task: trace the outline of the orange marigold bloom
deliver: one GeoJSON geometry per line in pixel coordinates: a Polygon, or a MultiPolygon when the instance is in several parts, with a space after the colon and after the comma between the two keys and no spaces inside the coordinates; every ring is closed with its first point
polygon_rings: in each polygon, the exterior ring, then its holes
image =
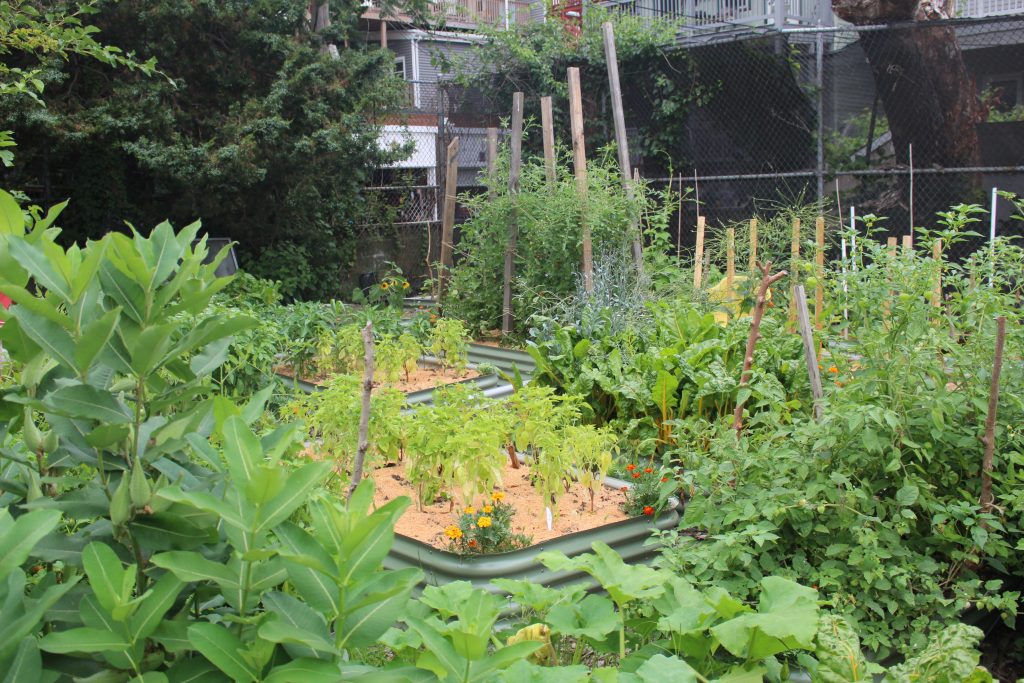
{"type": "Polygon", "coordinates": [[[632,472],[635,468],[636,470],[636,465],[634,464],[630,464],[626,466],[626,470],[632,472]]]}
{"type": "Polygon", "coordinates": [[[651,506],[645,506],[643,509],[643,514],[646,516],[652,516],[654,512],[654,508],[651,506]]]}
{"type": "Polygon", "coordinates": [[[502,492],[498,491],[492,493],[491,497],[493,502],[500,502],[504,500],[505,494],[502,492]]]}
{"type": "Polygon", "coordinates": [[[630,487],[624,486],[622,487],[621,487],[620,491],[626,493],[624,492],[628,492],[629,488],[630,487]]]}
{"type": "Polygon", "coordinates": [[[482,512],[486,514],[491,514],[493,510],[493,507],[489,505],[486,505],[482,507],[482,512]]]}
{"type": "Polygon", "coordinates": [[[668,482],[668,477],[662,477],[661,480],[662,483],[668,482]]]}
{"type": "Polygon", "coordinates": [[[632,476],[633,479],[637,479],[641,477],[642,475],[642,474],[638,472],[634,472],[632,476]]]}
{"type": "Polygon", "coordinates": [[[649,467],[644,469],[644,473],[648,473],[648,474],[653,472],[653,469],[649,467]]]}
{"type": "Polygon", "coordinates": [[[475,514],[476,510],[473,506],[468,506],[464,508],[464,513],[470,515],[475,514]]]}
{"type": "Polygon", "coordinates": [[[838,368],[835,366],[830,366],[829,368],[829,372],[835,374],[839,372],[838,368]]]}

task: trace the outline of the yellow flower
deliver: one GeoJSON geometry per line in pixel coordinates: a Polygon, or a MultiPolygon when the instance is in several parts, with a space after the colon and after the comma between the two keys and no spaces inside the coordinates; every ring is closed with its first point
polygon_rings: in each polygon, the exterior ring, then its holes
{"type": "Polygon", "coordinates": [[[493,510],[493,507],[489,505],[486,505],[482,507],[482,512],[486,514],[491,514],[493,510]]]}
{"type": "Polygon", "coordinates": [[[476,510],[473,506],[466,506],[468,507],[464,508],[464,513],[470,515],[475,514],[476,510]]]}
{"type": "Polygon", "coordinates": [[[500,492],[493,492],[491,497],[493,502],[500,502],[504,500],[505,494],[499,491],[500,492]]]}
{"type": "Polygon", "coordinates": [[[477,519],[477,526],[480,528],[486,528],[491,526],[492,522],[491,517],[483,516],[477,519]]]}
{"type": "Polygon", "coordinates": [[[403,289],[409,289],[410,285],[409,282],[404,282],[403,285],[403,289]]]}
{"type": "Polygon", "coordinates": [[[445,535],[450,539],[455,540],[460,539],[463,535],[463,533],[459,527],[455,525],[451,525],[445,529],[445,535]]]}
{"type": "Polygon", "coordinates": [[[380,287],[381,287],[382,290],[387,290],[389,287],[389,283],[385,281],[386,282],[381,283],[380,287]]]}

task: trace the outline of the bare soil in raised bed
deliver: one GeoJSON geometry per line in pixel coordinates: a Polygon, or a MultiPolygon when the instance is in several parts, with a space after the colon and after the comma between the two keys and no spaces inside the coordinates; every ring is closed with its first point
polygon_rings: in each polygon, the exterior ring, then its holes
{"type": "MultiPolygon", "coordinates": [[[[623,492],[605,487],[595,497],[595,512],[590,512],[589,494],[577,483],[559,499],[559,515],[554,518],[552,530],[547,529],[544,501],[538,491],[529,482],[529,468],[525,464],[516,470],[506,463],[499,490],[505,493],[505,501],[515,506],[516,514],[513,520],[513,531],[531,537],[534,544],[565,535],[629,519],[620,507],[625,498],[623,492]]],[[[453,510],[448,501],[425,505],[423,511],[417,510],[415,490],[405,477],[405,465],[401,463],[394,466],[377,469],[371,475],[375,482],[375,505],[379,506],[399,496],[409,496],[413,501],[396,524],[396,532],[445,550],[448,544],[443,532],[446,527],[456,522],[461,507],[470,501],[457,502],[453,510]]],[[[472,501],[478,506],[481,501],[472,501]]]]}
{"type": "MultiPolygon", "coordinates": [[[[401,392],[406,393],[414,392],[478,377],[480,373],[471,368],[460,371],[453,369],[442,370],[440,367],[432,365],[421,365],[406,379],[404,373],[398,383],[386,383],[379,372],[375,375],[375,386],[394,388],[401,392]]],[[[332,375],[318,374],[301,377],[304,381],[320,384],[326,383],[332,375]]],[[[279,366],[275,371],[280,374],[289,377],[294,376],[291,366],[279,366]]]]}

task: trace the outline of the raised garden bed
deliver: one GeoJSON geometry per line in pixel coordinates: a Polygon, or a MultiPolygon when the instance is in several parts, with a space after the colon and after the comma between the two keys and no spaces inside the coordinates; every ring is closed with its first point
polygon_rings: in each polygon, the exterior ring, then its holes
{"type": "MultiPolygon", "coordinates": [[[[551,550],[558,550],[571,557],[591,552],[591,545],[596,541],[604,542],[619,553],[627,563],[640,563],[656,555],[656,549],[646,543],[654,529],[665,530],[677,527],[680,521],[679,502],[673,499],[660,514],[654,517],[636,517],[548,539],[515,551],[485,555],[462,555],[437,548],[427,543],[396,533],[394,545],[383,562],[386,569],[397,569],[411,567],[419,568],[425,573],[421,586],[440,585],[454,581],[470,581],[475,587],[497,593],[501,591],[490,582],[496,578],[523,579],[548,587],[556,587],[590,580],[585,574],[578,572],[557,572],[549,570],[537,559],[541,553],[551,550]]],[[[629,484],[621,480],[606,478],[603,485],[616,491],[629,484]]]]}

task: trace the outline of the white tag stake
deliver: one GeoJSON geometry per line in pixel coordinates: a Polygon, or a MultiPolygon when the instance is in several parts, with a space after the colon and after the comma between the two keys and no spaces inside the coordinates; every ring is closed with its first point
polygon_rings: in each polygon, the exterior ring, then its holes
{"type": "Polygon", "coordinates": [[[552,511],[550,507],[546,507],[545,512],[547,527],[549,531],[553,529],[553,518],[552,511]]]}

